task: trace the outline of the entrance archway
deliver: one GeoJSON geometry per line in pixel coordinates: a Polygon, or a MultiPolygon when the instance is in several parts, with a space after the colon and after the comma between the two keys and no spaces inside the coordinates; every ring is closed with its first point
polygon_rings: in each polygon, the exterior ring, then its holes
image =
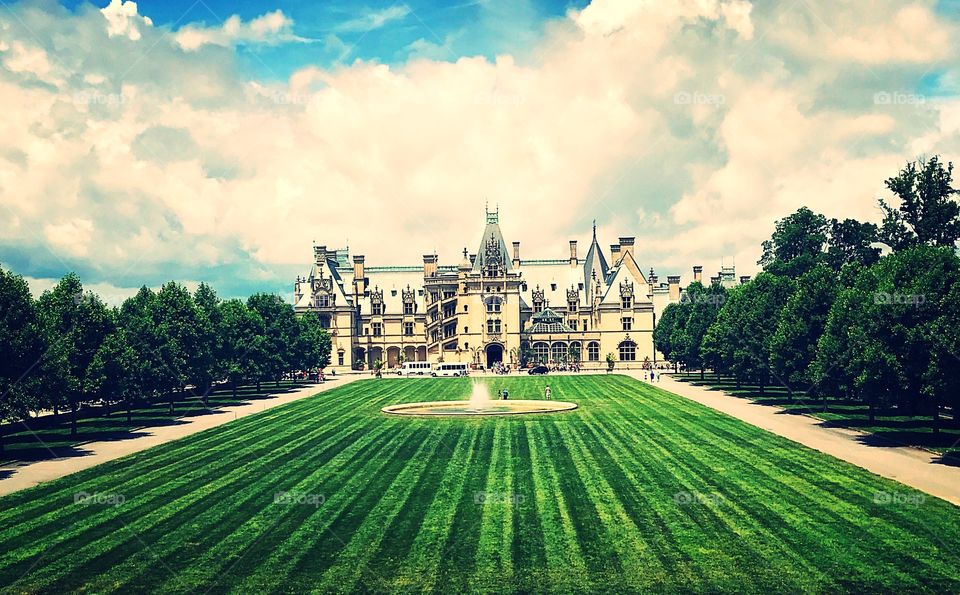
{"type": "Polygon", "coordinates": [[[502,345],[497,343],[491,343],[486,348],[487,369],[493,368],[497,364],[503,362],[503,356],[504,354],[502,345]]]}

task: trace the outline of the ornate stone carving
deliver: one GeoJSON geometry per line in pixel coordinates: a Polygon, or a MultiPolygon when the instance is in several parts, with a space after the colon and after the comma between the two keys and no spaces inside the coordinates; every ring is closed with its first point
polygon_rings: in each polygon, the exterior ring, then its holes
{"type": "Polygon", "coordinates": [[[375,286],[373,290],[371,291],[370,296],[370,300],[371,304],[376,304],[383,305],[383,291],[376,286],[375,286]]]}
{"type": "Polygon", "coordinates": [[[620,285],[620,292],[621,298],[632,298],[634,294],[634,286],[632,282],[628,280],[624,280],[620,285]]]}
{"type": "Polygon", "coordinates": [[[416,290],[412,289],[408,283],[407,288],[402,290],[402,299],[404,303],[411,303],[415,302],[416,294],[416,290]]]}

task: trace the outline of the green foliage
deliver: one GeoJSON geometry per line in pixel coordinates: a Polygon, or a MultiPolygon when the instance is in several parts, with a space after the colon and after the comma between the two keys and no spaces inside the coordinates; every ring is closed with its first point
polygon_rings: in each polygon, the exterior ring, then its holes
{"type": "Polygon", "coordinates": [[[896,208],[879,198],[879,204],[884,216],[880,237],[896,251],[919,245],[953,247],[960,238],[960,205],[956,198],[958,190],[952,186],[953,163],[948,163],[946,167],[941,163],[939,157],[935,156],[927,160],[920,160],[908,163],[896,176],[886,180],[886,187],[900,200],[896,208]]]}
{"type": "Polygon", "coordinates": [[[764,270],[774,274],[798,277],[812,268],[821,260],[827,240],[828,226],[827,220],[823,215],[815,213],[806,207],[802,207],[794,213],[776,222],[774,232],[770,240],[763,241],[763,252],[758,264],[762,265],[764,270]]]}
{"type": "MultiPolygon", "coordinates": [[[[41,330],[37,311],[26,282],[19,276],[0,268],[0,365],[0,424],[7,420],[17,420],[25,418],[30,411],[37,408],[36,399],[39,375],[32,373],[40,366],[46,347],[41,330]]],[[[0,453],[4,447],[0,436],[0,453]]]]}
{"type": "Polygon", "coordinates": [[[834,272],[822,264],[797,279],[797,290],[787,301],[780,314],[769,348],[770,367],[779,382],[787,387],[791,394],[796,389],[806,391],[815,387],[810,367],[816,357],[817,345],[826,325],[828,315],[836,297],[838,288],[834,272]]]}

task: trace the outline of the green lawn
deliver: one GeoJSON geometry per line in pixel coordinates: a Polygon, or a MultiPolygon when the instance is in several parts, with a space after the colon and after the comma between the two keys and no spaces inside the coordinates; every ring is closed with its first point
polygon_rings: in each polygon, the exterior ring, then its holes
{"type": "Polygon", "coordinates": [[[867,403],[853,400],[828,397],[826,411],[822,400],[816,400],[801,391],[795,392],[793,401],[789,401],[787,390],[779,386],[768,386],[762,395],[757,385],[743,384],[737,389],[735,379],[723,375],[719,380],[709,372],[701,381],[699,372],[672,374],[672,377],[697,385],[718,389],[739,397],[748,398],[760,403],[780,407],[792,413],[809,415],[822,420],[828,425],[851,428],[875,435],[881,443],[921,447],[944,455],[944,460],[952,464],[960,464],[960,421],[942,415],[940,419],[940,433],[934,434],[932,430],[932,420],[930,416],[908,416],[894,408],[878,410],[874,421],[870,421],[867,403]]]}
{"type": "Polygon", "coordinates": [[[386,417],[379,407],[408,401],[462,398],[469,392],[469,379],[388,379],[355,383],[0,499],[0,583],[13,592],[120,591],[232,592],[367,591],[516,591],[697,592],[904,591],[957,592],[960,588],[960,509],[682,399],[621,376],[572,377],[487,379],[492,389],[508,387],[512,398],[537,398],[548,381],[556,398],[580,403],[575,412],[522,418],[453,419],[386,417]],[[91,494],[96,502],[74,503],[77,492],[91,494]]]}

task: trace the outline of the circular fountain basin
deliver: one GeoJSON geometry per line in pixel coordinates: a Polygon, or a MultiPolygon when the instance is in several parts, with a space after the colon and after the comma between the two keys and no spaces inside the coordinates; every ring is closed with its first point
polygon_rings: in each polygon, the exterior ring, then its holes
{"type": "Polygon", "coordinates": [[[381,409],[383,413],[397,415],[432,416],[483,416],[556,413],[576,409],[578,404],[569,402],[541,400],[510,400],[492,401],[481,407],[472,406],[470,401],[445,401],[410,403],[388,406],[381,409]]]}

